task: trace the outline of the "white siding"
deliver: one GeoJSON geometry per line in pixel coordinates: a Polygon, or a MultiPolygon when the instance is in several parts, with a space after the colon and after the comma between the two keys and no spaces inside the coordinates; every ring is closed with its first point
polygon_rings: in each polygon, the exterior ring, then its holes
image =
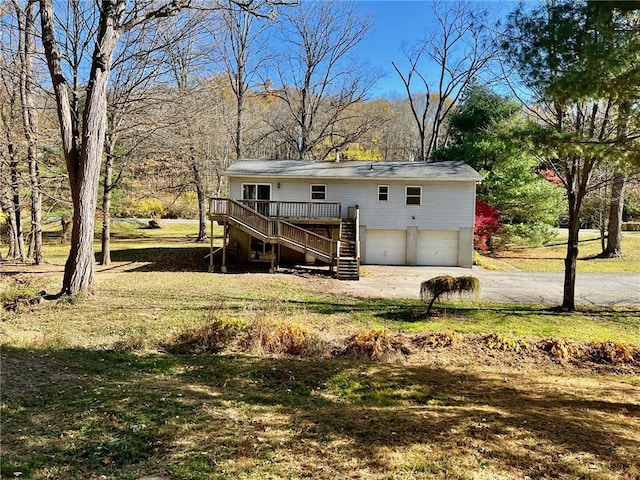
{"type": "MultiPolygon", "coordinates": [[[[347,207],[353,205],[360,205],[360,223],[373,230],[406,230],[408,226],[417,226],[419,230],[447,230],[456,231],[461,227],[472,227],[474,218],[475,196],[475,182],[421,182],[417,179],[403,182],[397,181],[354,180],[350,181],[322,179],[322,183],[327,185],[327,201],[343,203],[343,215],[346,215],[347,207]],[[408,185],[422,186],[422,205],[405,205],[405,187],[408,185]],[[389,185],[389,203],[377,202],[378,185],[389,185]]],[[[241,199],[241,184],[255,181],[255,183],[270,183],[272,187],[272,201],[310,201],[310,185],[321,182],[311,179],[281,179],[258,176],[259,180],[244,178],[230,178],[229,198],[241,199]]]]}

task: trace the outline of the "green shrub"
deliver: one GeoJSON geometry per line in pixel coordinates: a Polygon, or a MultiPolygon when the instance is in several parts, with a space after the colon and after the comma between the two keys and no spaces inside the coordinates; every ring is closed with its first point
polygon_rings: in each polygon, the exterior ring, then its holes
{"type": "Polygon", "coordinates": [[[542,224],[503,224],[501,231],[494,243],[494,247],[498,249],[502,246],[511,244],[520,246],[537,247],[541,246],[553,240],[557,237],[557,233],[550,225],[542,224]]]}
{"type": "Polygon", "coordinates": [[[626,222],[622,224],[622,230],[625,231],[632,231],[637,232],[635,231],[640,231],[640,222],[626,222]]]}

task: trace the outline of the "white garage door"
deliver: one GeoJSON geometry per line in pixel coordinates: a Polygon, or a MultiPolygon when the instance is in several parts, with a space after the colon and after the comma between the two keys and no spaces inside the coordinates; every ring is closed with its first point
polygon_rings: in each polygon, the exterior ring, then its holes
{"type": "Polygon", "coordinates": [[[405,264],[406,253],[406,232],[394,230],[367,230],[366,237],[366,256],[365,261],[367,264],[382,265],[401,265],[405,264]]]}
{"type": "Polygon", "coordinates": [[[456,266],[458,263],[458,232],[454,231],[421,231],[418,236],[417,253],[417,265],[456,266]]]}

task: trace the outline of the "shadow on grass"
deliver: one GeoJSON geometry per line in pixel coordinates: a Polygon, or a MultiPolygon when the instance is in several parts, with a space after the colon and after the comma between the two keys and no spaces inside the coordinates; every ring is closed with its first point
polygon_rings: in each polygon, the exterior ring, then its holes
{"type": "MultiPolygon", "coordinates": [[[[111,251],[111,260],[114,262],[122,262],[143,263],[145,264],[131,269],[130,271],[146,272],[207,271],[208,266],[208,262],[206,258],[209,252],[208,244],[203,244],[195,244],[191,246],[170,248],[172,247],[147,248],[115,249],[111,251]]],[[[100,254],[97,254],[97,261],[100,261],[100,254]]],[[[153,239],[146,239],[148,241],[152,243],[153,239]]]]}
{"type": "Polygon", "coordinates": [[[349,362],[344,360],[305,361],[289,358],[263,358],[243,356],[180,356],[100,352],[87,350],[35,351],[4,347],[2,352],[3,410],[3,450],[2,474],[11,477],[21,471],[21,478],[57,478],[80,479],[104,475],[108,478],[134,478],[160,470],[170,471],[175,479],[222,478],[280,478],[287,477],[344,478],[359,473],[381,477],[398,473],[385,456],[391,451],[411,457],[410,449],[423,448],[422,471],[424,475],[457,476],[449,467],[457,461],[467,470],[551,478],[579,478],[587,471],[579,458],[597,458],[599,471],[626,472],[629,479],[640,473],[638,432],[640,409],[633,387],[619,384],[616,392],[563,391],[563,386],[536,386],[536,378],[521,378],[518,387],[505,383],[500,376],[480,375],[438,368],[349,362]]]}
{"type": "MultiPolygon", "coordinates": [[[[267,302],[273,307],[278,306],[285,310],[290,309],[322,315],[346,314],[357,315],[361,314],[366,317],[372,317],[387,321],[412,323],[434,319],[444,314],[460,317],[472,320],[481,315],[493,314],[506,317],[515,316],[523,318],[530,317],[549,317],[556,318],[560,315],[555,308],[537,305],[515,304],[477,303],[473,304],[452,302],[440,302],[435,304],[430,317],[426,317],[427,303],[414,299],[390,298],[371,298],[363,299],[340,296],[328,296],[319,298],[302,300],[284,299],[275,300],[221,295],[216,298],[234,303],[238,303],[262,301],[267,302]]],[[[627,317],[632,324],[637,324],[636,317],[640,313],[640,309],[634,308],[621,308],[613,309],[605,307],[594,307],[577,311],[577,315],[593,314],[592,320],[603,319],[626,323],[627,317]]],[[[571,312],[563,315],[572,316],[571,312]]]]}

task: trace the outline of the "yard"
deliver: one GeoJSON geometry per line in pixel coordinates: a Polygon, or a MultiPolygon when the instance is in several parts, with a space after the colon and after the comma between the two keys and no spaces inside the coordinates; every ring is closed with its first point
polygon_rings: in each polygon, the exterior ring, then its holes
{"type": "MultiPolygon", "coordinates": [[[[561,314],[540,306],[455,302],[439,303],[435,317],[424,319],[424,305],[417,300],[349,297],[340,292],[340,282],[317,273],[279,274],[250,273],[222,275],[205,273],[208,248],[189,241],[194,225],[172,225],[162,230],[148,230],[121,224],[113,243],[113,266],[98,268],[98,296],[82,299],[66,298],[34,305],[14,304],[14,311],[2,311],[2,478],[131,479],[162,473],[171,479],[392,478],[636,479],[640,477],[640,322],[636,308],[593,308],[574,314],[561,314]]],[[[51,236],[46,254],[51,263],[42,267],[0,266],[3,303],[24,293],[58,288],[66,250],[51,236]]],[[[638,237],[630,235],[624,242],[637,242],[638,237]]]]}

